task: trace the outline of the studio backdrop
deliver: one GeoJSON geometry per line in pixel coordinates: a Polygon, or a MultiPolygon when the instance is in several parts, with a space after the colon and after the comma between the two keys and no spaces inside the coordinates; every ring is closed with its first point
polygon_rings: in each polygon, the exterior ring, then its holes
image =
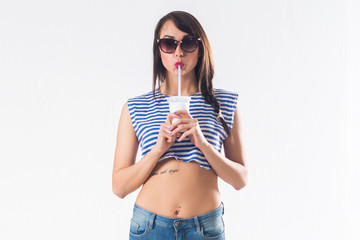
{"type": "Polygon", "coordinates": [[[122,107],[128,98],[150,91],[152,87],[152,44],[155,25],[160,18],[172,10],[188,11],[199,20],[206,32],[212,48],[215,66],[214,87],[232,90],[239,93],[239,103],[244,135],[244,145],[249,173],[248,185],[239,191],[219,179],[219,185],[225,208],[224,216],[227,239],[310,240],[360,240],[359,212],[360,113],[359,82],[360,2],[355,0],[312,0],[292,1],[282,0],[226,1],[192,0],[174,1],[123,1],[97,0],[48,1],[0,0],[0,240],[32,239],[36,240],[61,239],[127,239],[133,206],[138,190],[121,199],[112,193],[112,173],[118,124],[122,107]]]}

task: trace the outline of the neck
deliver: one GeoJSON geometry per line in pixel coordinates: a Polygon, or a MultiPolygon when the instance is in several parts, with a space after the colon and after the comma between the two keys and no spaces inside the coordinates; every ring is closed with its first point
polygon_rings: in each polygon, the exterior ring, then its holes
{"type": "MultiPolygon", "coordinates": [[[[187,96],[192,95],[198,92],[198,90],[196,82],[195,72],[193,69],[193,71],[187,74],[181,76],[181,96],[187,96]]],[[[163,84],[161,85],[160,90],[161,93],[168,96],[177,96],[178,94],[178,75],[175,75],[167,74],[166,78],[163,84]]]]}

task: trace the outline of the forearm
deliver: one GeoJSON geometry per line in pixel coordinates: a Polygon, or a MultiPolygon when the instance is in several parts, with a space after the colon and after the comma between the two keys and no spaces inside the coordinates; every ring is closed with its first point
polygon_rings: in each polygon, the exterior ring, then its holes
{"type": "Polygon", "coordinates": [[[162,153],[153,148],[153,149],[144,156],[141,160],[134,164],[128,167],[121,169],[113,174],[112,179],[113,190],[114,194],[120,197],[120,198],[124,198],[125,196],[139,188],[145,181],[149,176],[162,154],[162,153]]]}
{"type": "Polygon", "coordinates": [[[233,161],[229,159],[224,156],[219,152],[209,143],[200,148],[203,153],[205,157],[217,175],[226,182],[233,186],[237,190],[239,190],[245,186],[247,182],[247,178],[248,172],[246,167],[237,162],[233,161]]]}

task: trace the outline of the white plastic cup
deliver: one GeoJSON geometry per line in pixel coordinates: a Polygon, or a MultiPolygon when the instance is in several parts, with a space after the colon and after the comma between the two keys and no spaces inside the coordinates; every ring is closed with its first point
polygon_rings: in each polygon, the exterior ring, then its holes
{"type": "MultiPolygon", "coordinates": [[[[171,96],[167,98],[167,100],[169,104],[170,112],[173,113],[176,111],[181,110],[186,110],[189,112],[190,103],[191,97],[187,96],[171,96]]],[[[177,118],[173,118],[171,122],[173,124],[179,119],[177,118]]]]}

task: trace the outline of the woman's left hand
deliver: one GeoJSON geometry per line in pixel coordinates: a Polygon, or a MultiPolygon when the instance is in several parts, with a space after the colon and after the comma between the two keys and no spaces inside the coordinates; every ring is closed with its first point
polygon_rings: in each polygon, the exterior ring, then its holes
{"type": "Polygon", "coordinates": [[[177,141],[180,142],[186,137],[188,136],[190,140],[194,145],[200,149],[208,144],[209,144],[207,140],[203,134],[198,123],[198,120],[191,117],[191,116],[187,110],[179,110],[174,113],[177,115],[181,115],[179,119],[174,123],[170,126],[171,135],[181,133],[179,132],[185,130],[185,131],[177,141]]]}

